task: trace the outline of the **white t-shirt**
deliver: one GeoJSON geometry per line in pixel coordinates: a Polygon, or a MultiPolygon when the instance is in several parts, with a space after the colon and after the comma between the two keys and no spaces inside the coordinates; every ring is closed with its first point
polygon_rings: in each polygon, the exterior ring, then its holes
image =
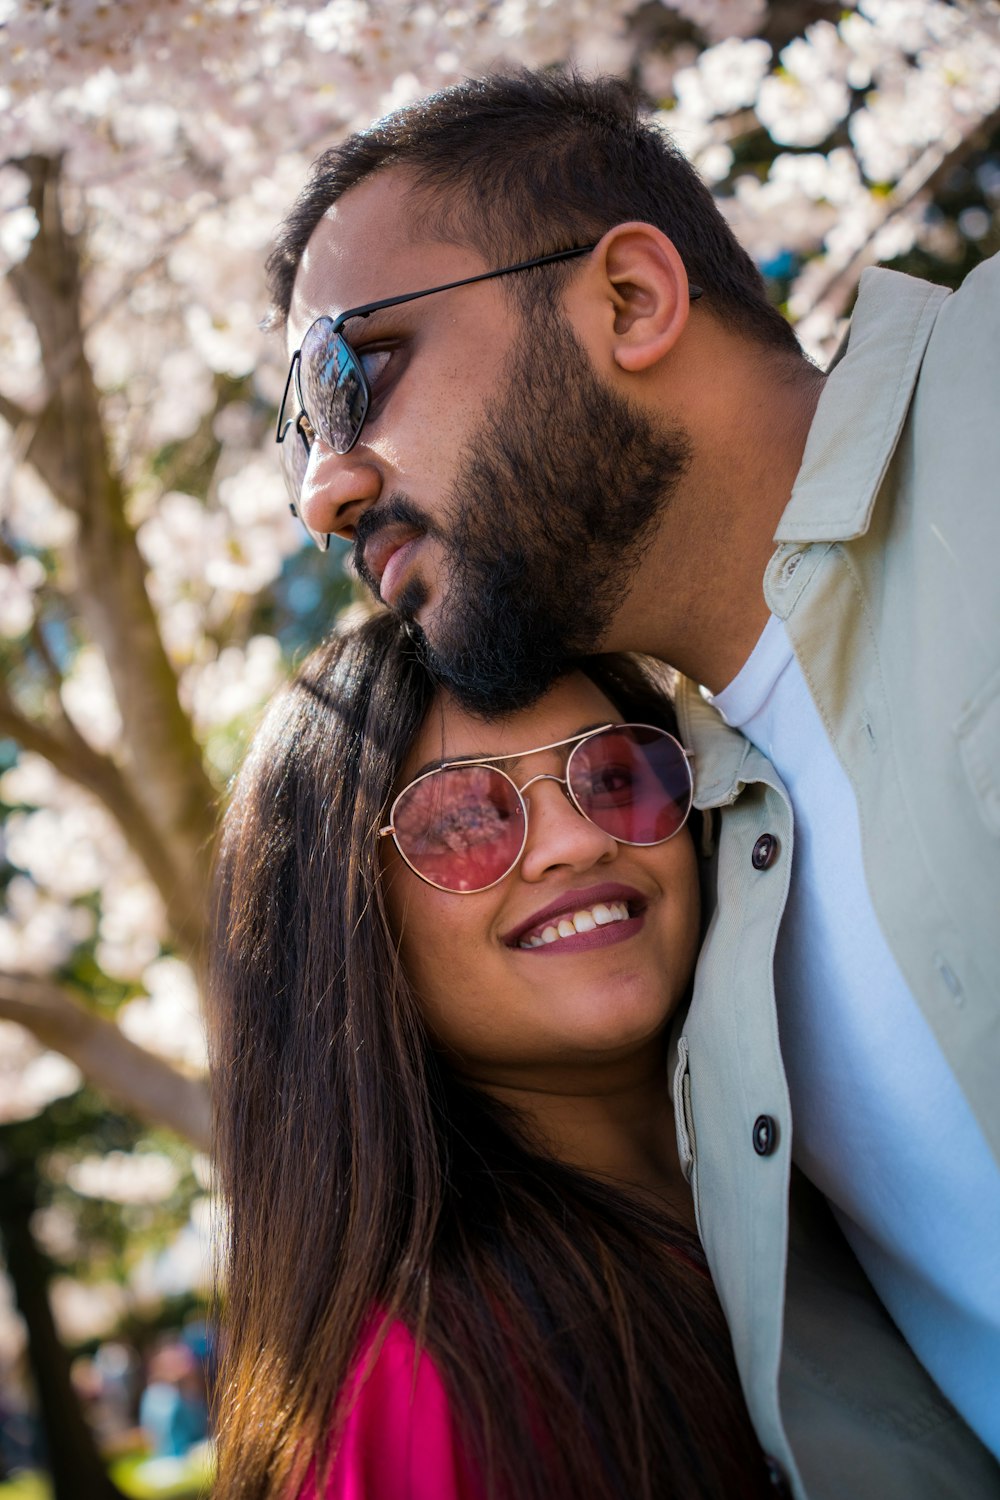
{"type": "Polygon", "coordinates": [[[896,1323],[937,1383],[988,1447],[1000,1459],[1000,1172],[930,1028],[916,1004],[878,925],[865,882],[855,797],[826,734],[782,622],[772,616],[737,679],[712,700],[725,718],[769,758],[793,800],[795,838],[789,896],[775,951],[775,982],[781,1044],[792,1104],[794,1160],[828,1198],[853,1250],[896,1323]]]}

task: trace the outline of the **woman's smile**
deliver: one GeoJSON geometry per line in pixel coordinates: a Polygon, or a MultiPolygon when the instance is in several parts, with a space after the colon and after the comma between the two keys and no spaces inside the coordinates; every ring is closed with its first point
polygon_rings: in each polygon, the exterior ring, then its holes
{"type": "Polygon", "coordinates": [[[576,952],[628,940],[640,930],[648,901],[636,888],[615,883],[571,891],[555,900],[504,937],[509,947],[535,952],[576,952]]]}

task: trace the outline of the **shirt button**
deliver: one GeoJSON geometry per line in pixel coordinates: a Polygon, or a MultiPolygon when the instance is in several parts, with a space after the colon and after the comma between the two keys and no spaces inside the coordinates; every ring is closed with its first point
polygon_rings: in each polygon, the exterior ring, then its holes
{"type": "Polygon", "coordinates": [[[803,553],[796,552],[787,557],[783,563],[780,570],[780,582],[781,586],[786,586],[790,583],[802,560],[803,553]]]}
{"type": "Polygon", "coordinates": [[[754,1123],[752,1134],[753,1147],[756,1153],[762,1157],[770,1155],[776,1149],[778,1138],[778,1130],[777,1123],[771,1115],[761,1114],[754,1123]]]}
{"type": "Polygon", "coordinates": [[[759,836],[753,847],[751,861],[754,868],[759,871],[767,869],[776,859],[779,849],[779,842],[776,836],[768,832],[759,836]]]}

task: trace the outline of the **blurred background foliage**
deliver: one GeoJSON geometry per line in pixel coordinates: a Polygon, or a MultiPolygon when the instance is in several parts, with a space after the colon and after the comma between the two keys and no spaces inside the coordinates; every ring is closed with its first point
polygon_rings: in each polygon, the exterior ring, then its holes
{"type": "Polygon", "coordinates": [[[454,0],[446,5],[389,0],[0,0],[0,894],[0,1496],[193,1495],[211,1463],[198,1434],[198,1406],[211,1379],[209,1115],[199,973],[206,932],[208,866],[218,807],[260,708],[305,649],[358,608],[343,549],[315,552],[289,516],[274,456],[272,423],[286,368],[282,344],[258,332],[265,306],[262,267],[271,234],[322,146],[405,100],[507,61],[545,67],[568,61],[633,78],[705,177],[812,356],[823,362],[838,344],[864,267],[877,261],[954,287],[1000,244],[1000,9],[990,0],[572,0],[454,0]],[[189,1423],[171,1439],[162,1402],[189,1423]]]}

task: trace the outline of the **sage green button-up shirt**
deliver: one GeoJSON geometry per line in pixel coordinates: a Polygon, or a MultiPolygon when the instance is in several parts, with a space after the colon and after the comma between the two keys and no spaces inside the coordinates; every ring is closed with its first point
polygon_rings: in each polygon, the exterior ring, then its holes
{"type": "MultiPolygon", "coordinates": [[[[814,701],[857,798],[865,869],[874,910],[894,956],[995,1154],[1000,1158],[1000,257],[978,268],[956,294],[889,271],[865,272],[846,352],[827,379],[763,586],[768,608],[784,621],[814,701]]],[[[749,1407],[763,1445],[799,1500],[936,1500],[1000,1495],[1000,1469],[939,1395],[861,1275],[821,1197],[791,1166],[792,1123],[780,1048],[771,968],[795,846],[789,797],[767,759],[724,723],[692,683],[680,683],[677,706],[684,740],[696,753],[696,804],[722,811],[714,860],[715,904],[676,1058],[674,1098],[682,1157],[689,1171],[702,1238],[729,1321],[749,1407]],[[777,839],[777,854],[757,869],[752,853],[764,833],[777,839]]]]}

